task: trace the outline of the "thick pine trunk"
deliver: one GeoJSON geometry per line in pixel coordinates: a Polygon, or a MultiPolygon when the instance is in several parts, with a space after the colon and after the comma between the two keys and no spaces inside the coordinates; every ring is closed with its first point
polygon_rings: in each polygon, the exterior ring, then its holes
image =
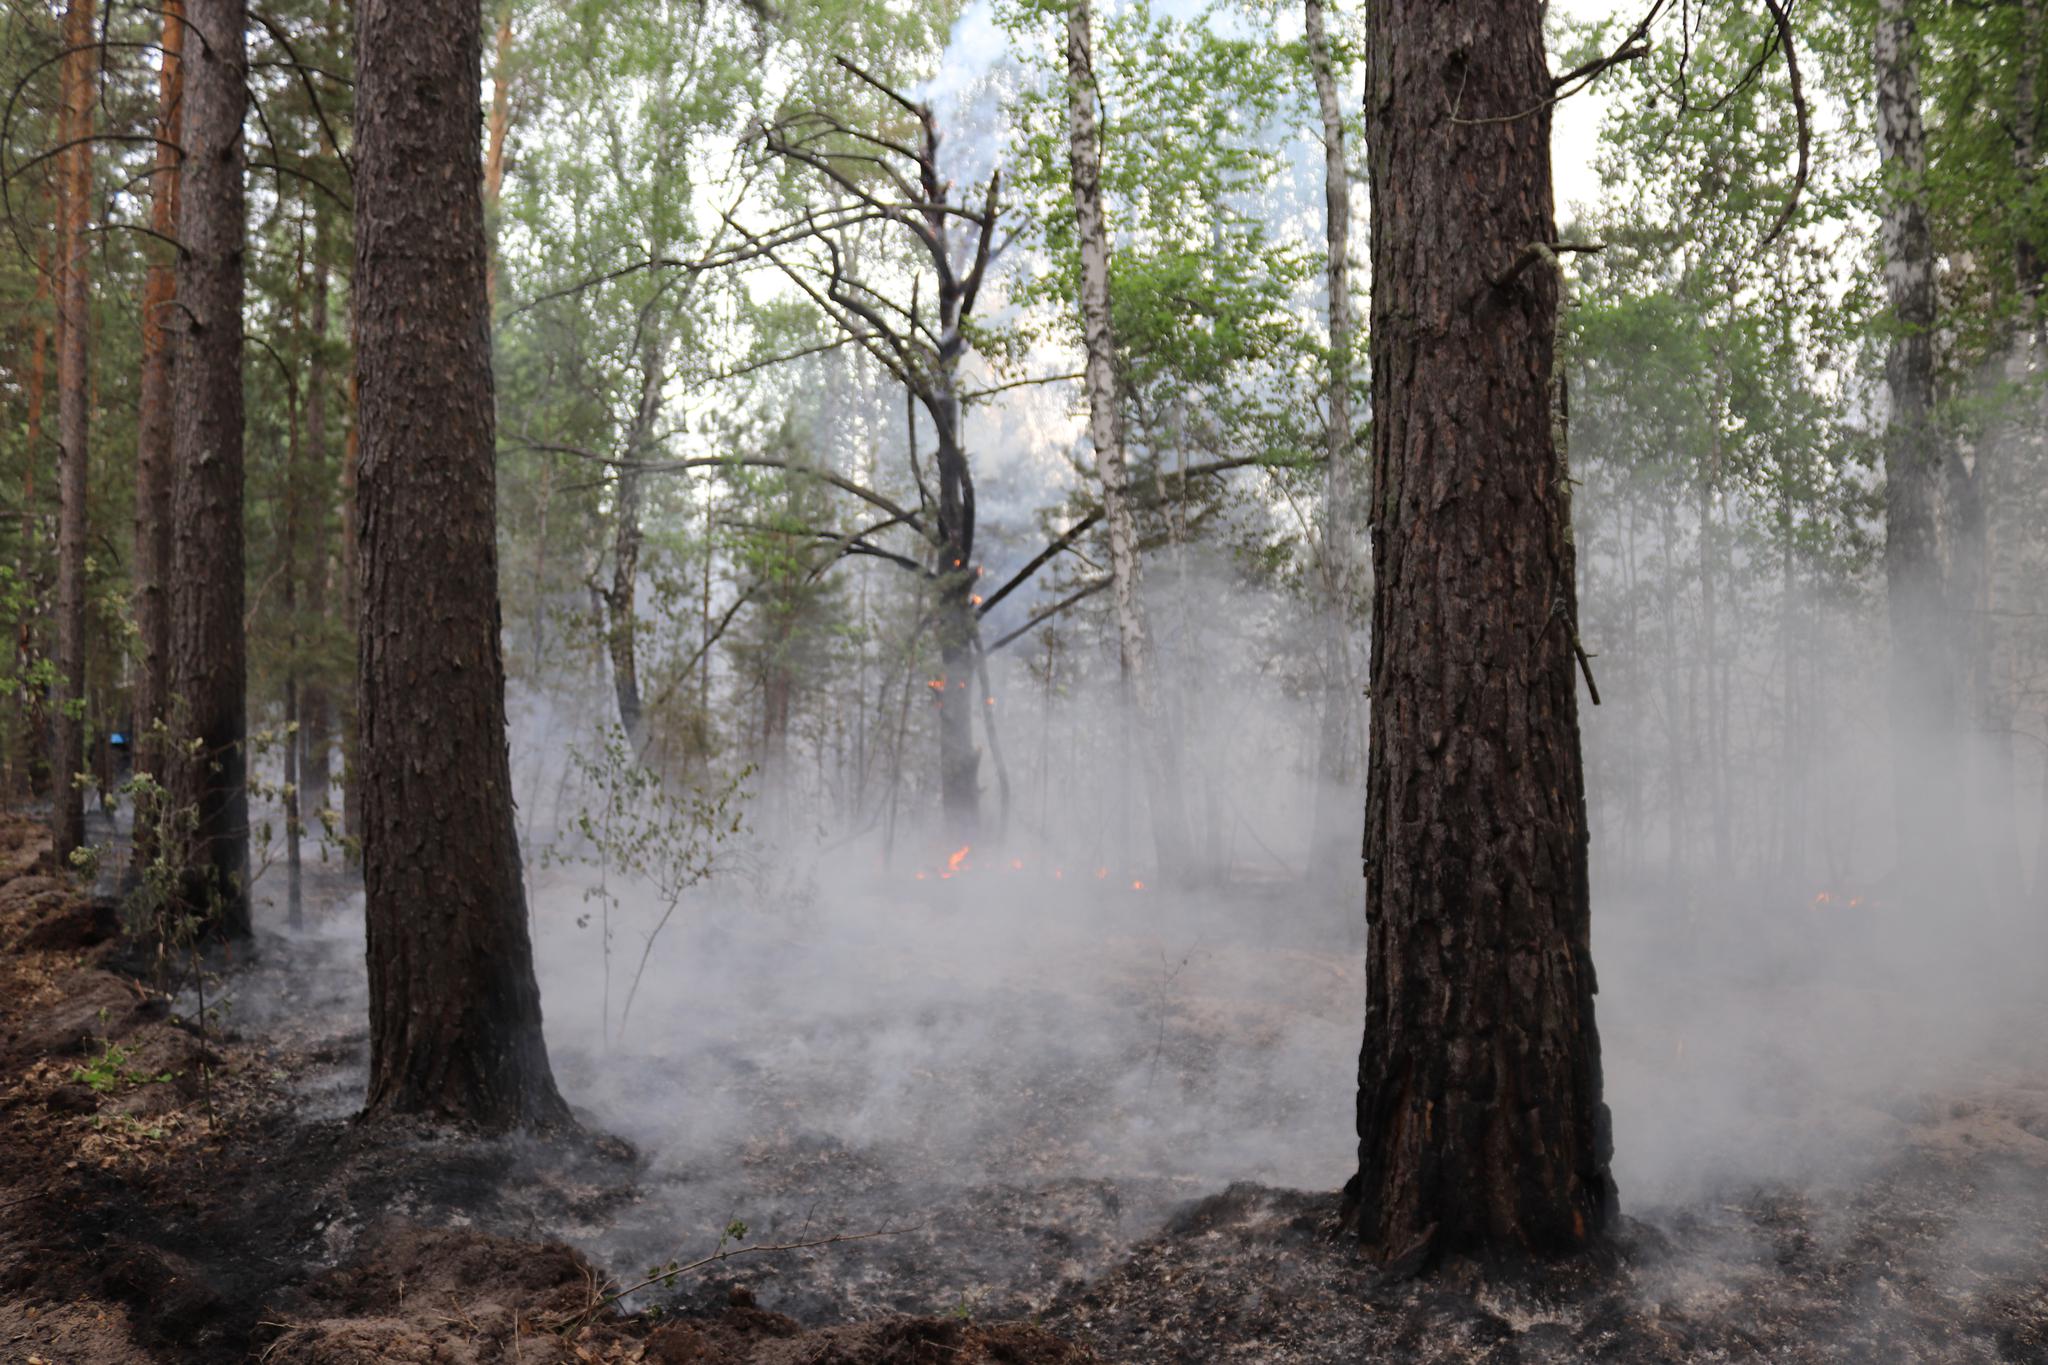
{"type": "Polygon", "coordinates": [[[1110,242],[1102,205],[1100,141],[1096,114],[1097,92],[1092,64],[1089,0],[1072,0],[1068,9],[1067,44],[1070,182],[1075,206],[1081,265],[1081,301],[1091,441],[1096,455],[1110,555],[1111,591],[1118,628],[1121,672],[1135,710],[1141,759],[1145,769],[1156,860],[1162,879],[1181,879],[1191,872],[1191,851],[1178,752],[1168,728],[1159,691],[1154,647],[1143,594],[1137,534],[1130,496],[1109,289],[1110,242]]]}
{"type": "Polygon", "coordinates": [[[355,286],[362,446],[358,482],[361,589],[359,694],[371,1036],[368,1114],[419,1112],[496,1127],[567,1121],[545,1051],[514,819],[504,705],[495,530],[493,389],[480,166],[480,14],[475,0],[364,0],[359,9],[355,286]]]}
{"type": "Polygon", "coordinates": [[[97,70],[92,0],[70,0],[65,20],[63,140],[69,145],[62,158],[63,174],[60,305],[64,323],[58,358],[59,426],[61,454],[57,576],[52,817],[54,852],[61,861],[84,844],[84,804],[79,778],[85,767],[85,580],[89,403],[90,286],[88,264],[92,193],[91,132],[97,70]]]}
{"type": "Polygon", "coordinates": [[[173,529],[170,637],[174,735],[199,741],[196,757],[181,754],[171,766],[173,809],[197,813],[195,841],[187,856],[191,895],[201,905],[220,897],[218,930],[231,936],[249,933],[244,603],[244,401],[242,380],[245,196],[242,127],[246,107],[245,6],[242,0],[187,0],[179,268],[177,290],[184,322],[177,359],[178,398],[174,428],[173,529]]]}
{"type": "MultiPolygon", "coordinates": [[[[168,576],[172,560],[172,497],[174,420],[172,317],[176,298],[176,257],[167,251],[153,258],[146,276],[140,323],[142,350],[139,390],[133,578],[138,654],[132,723],[136,772],[164,779],[166,758],[156,726],[168,721],[169,649],[168,576]]],[[[165,0],[156,135],[159,139],[150,186],[152,230],[175,239],[179,221],[179,166],[176,144],[181,134],[182,55],[186,33],[182,0],[165,0]]],[[[139,867],[155,856],[147,812],[138,812],[134,843],[139,867]]]]}
{"type": "Polygon", "coordinates": [[[1960,796],[1956,774],[1959,695],[1970,643],[1954,612],[1949,572],[1956,510],[1949,506],[1942,442],[1934,426],[1935,259],[1925,202],[1926,150],[1920,103],[1915,33],[1908,0],[1881,0],[1874,39],[1878,142],[1890,189],[1881,220],[1885,288],[1895,324],[1885,357],[1889,407],[1885,445],[1886,509],[1885,565],[1890,625],[1895,791],[1900,853],[1909,886],[1924,893],[1944,878],[1937,854],[1949,842],[1940,836],[1960,796]]]}
{"type": "Polygon", "coordinates": [[[1344,1218],[1380,1263],[1405,1273],[1449,1253],[1560,1254],[1586,1246],[1614,1216],[1609,1129],[1594,1020],[1585,813],[1572,642],[1575,600],[1567,482],[1553,441],[1551,385],[1558,278],[1526,248],[1553,241],[1548,74],[1539,0],[1387,0],[1371,9],[1368,138],[1374,209],[1372,240],[1373,657],[1366,815],[1368,994],[1358,1107],[1360,1170],[1346,1190],[1344,1218]]]}
{"type": "Polygon", "coordinates": [[[1361,494],[1352,427],[1350,350],[1353,332],[1348,272],[1351,186],[1341,105],[1327,36],[1323,0],[1304,0],[1305,34],[1325,147],[1327,321],[1331,354],[1325,440],[1326,472],[1317,558],[1324,693],[1319,718],[1316,803],[1311,876],[1332,877],[1350,872],[1357,833],[1352,751],[1363,711],[1352,653],[1352,625],[1360,582],[1357,521],[1361,494]]]}

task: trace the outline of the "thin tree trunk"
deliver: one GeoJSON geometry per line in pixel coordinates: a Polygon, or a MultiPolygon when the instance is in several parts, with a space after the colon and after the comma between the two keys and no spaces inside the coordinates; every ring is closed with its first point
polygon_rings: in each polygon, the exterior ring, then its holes
{"type": "MultiPolygon", "coordinates": [[[[38,284],[34,305],[35,315],[27,386],[25,448],[19,534],[19,577],[27,597],[17,629],[17,667],[23,679],[29,677],[35,658],[36,585],[39,573],[37,550],[36,470],[42,458],[44,409],[46,404],[48,352],[52,338],[52,325],[40,310],[44,298],[53,291],[51,265],[47,247],[38,262],[38,284]]],[[[38,790],[38,773],[47,766],[47,750],[42,741],[42,709],[36,689],[24,685],[16,751],[22,789],[31,796],[38,790]]]]}
{"type": "MultiPolygon", "coordinates": [[[[163,780],[165,756],[156,726],[168,722],[169,628],[167,579],[172,557],[171,489],[174,432],[173,347],[168,329],[176,299],[176,266],[174,254],[153,257],[146,278],[140,323],[142,350],[139,399],[134,542],[134,606],[139,650],[133,713],[135,770],[163,780]]],[[[179,140],[185,28],[182,0],[165,0],[156,134],[166,144],[179,140]]],[[[151,181],[151,228],[173,239],[178,231],[180,177],[176,147],[158,144],[151,181]]],[[[155,857],[150,813],[138,810],[133,835],[138,868],[155,857]]]]}
{"type": "MultiPolygon", "coordinates": [[[[351,369],[348,381],[348,419],[340,478],[341,489],[343,617],[355,649],[360,652],[361,588],[362,580],[358,546],[359,534],[358,494],[361,451],[359,350],[353,322],[355,286],[351,283],[351,369]]],[[[363,831],[364,795],[361,784],[360,725],[361,701],[352,688],[341,712],[343,811],[343,836],[359,845],[363,831]]]]}
{"type": "Polygon", "coordinates": [[[196,754],[181,754],[172,766],[172,809],[196,815],[194,841],[185,860],[190,898],[202,907],[218,896],[218,930],[233,937],[249,934],[244,602],[243,268],[245,196],[242,130],[246,101],[245,0],[187,0],[188,40],[186,44],[178,295],[184,320],[177,360],[178,398],[174,428],[173,549],[170,608],[172,698],[183,714],[173,734],[198,742],[196,754]]]}
{"type": "Polygon", "coordinates": [[[625,462],[618,470],[615,491],[612,583],[603,598],[607,613],[607,642],[619,719],[633,753],[640,753],[644,746],[644,726],[637,668],[637,584],[639,561],[644,541],[642,524],[644,476],[636,466],[649,458],[661,410],[665,353],[658,327],[650,330],[642,354],[642,385],[637,411],[625,445],[625,462]]]}
{"type": "Polygon", "coordinates": [[[1333,874],[1345,865],[1357,810],[1351,754],[1361,708],[1351,644],[1359,570],[1357,526],[1359,483],[1352,427],[1350,350],[1353,343],[1348,273],[1351,191],[1340,96],[1335,80],[1322,0],[1304,0],[1305,33],[1325,146],[1326,280],[1330,364],[1325,441],[1327,463],[1318,550],[1324,693],[1319,722],[1317,803],[1311,874],[1333,874]]]}
{"type": "Polygon", "coordinates": [[[65,323],[58,359],[59,432],[62,449],[58,541],[52,818],[54,851],[60,863],[84,844],[84,805],[80,777],[85,768],[85,579],[89,405],[90,284],[88,268],[92,194],[91,130],[97,68],[92,0],[69,0],[65,21],[63,138],[70,146],[62,156],[63,174],[60,305],[65,323]]]}
{"type": "Polygon", "coordinates": [[[302,815],[299,733],[300,690],[299,555],[302,530],[302,458],[299,401],[295,386],[287,395],[287,443],[285,477],[285,508],[281,550],[282,565],[281,604],[287,627],[283,687],[285,734],[283,750],[284,772],[282,798],[285,832],[287,871],[287,923],[294,930],[303,926],[302,895],[302,815]]]}
{"type": "Polygon", "coordinates": [[[498,241],[497,218],[501,198],[511,111],[509,91],[513,37],[512,4],[507,0],[500,0],[495,34],[492,74],[492,95],[488,113],[483,192],[488,252],[486,283],[487,293],[493,316],[496,308],[498,269],[498,241]]]}
{"type": "Polygon", "coordinates": [[[496,1127],[569,1121],[548,1064],[525,905],[507,748],[495,532],[495,441],[479,130],[481,24],[474,0],[361,0],[358,44],[355,304],[361,393],[359,683],[371,1038],[368,1114],[419,1112],[496,1127]]]}
{"type": "Polygon", "coordinates": [[[1925,203],[1926,147],[1921,115],[1915,33],[1908,0],[1880,0],[1874,43],[1879,151],[1891,186],[1881,221],[1886,293],[1895,323],[1887,350],[1886,517],[1885,563],[1890,621],[1895,800],[1901,856],[1914,889],[1928,891],[1942,872],[1931,865],[1943,841],[1937,834],[1955,808],[1954,772],[1959,676],[1966,644],[1952,619],[1943,543],[1943,458],[1933,423],[1936,304],[1935,259],[1925,203]]]}
{"type": "Polygon", "coordinates": [[[1135,707],[1141,762],[1145,764],[1154,847],[1161,880],[1182,880],[1193,872],[1178,751],[1168,730],[1159,695],[1155,654],[1143,595],[1135,519],[1131,507],[1109,290],[1110,243],[1102,205],[1100,141],[1096,110],[1098,93],[1092,64],[1090,0],[1072,0],[1068,12],[1067,38],[1070,174],[1081,259],[1081,298],[1091,436],[1101,480],[1122,674],[1135,707]]]}
{"type": "Polygon", "coordinates": [[[1344,1220],[1385,1268],[1410,1273],[1451,1252],[1557,1255],[1587,1246],[1614,1216],[1610,1134],[1594,1018],[1584,790],[1576,710],[1574,565],[1566,478],[1553,443],[1551,379],[1559,279],[1547,265],[1528,266],[1530,244],[1553,243],[1548,73],[1539,4],[1465,0],[1386,0],[1370,9],[1367,126],[1372,183],[1373,649],[1367,805],[1367,1009],[1358,1098],[1359,1170],[1345,1191],[1344,1220]]]}
{"type": "MultiPolygon", "coordinates": [[[[304,408],[304,446],[311,466],[313,486],[322,487],[329,474],[326,441],[327,391],[330,381],[327,353],[329,293],[327,266],[321,254],[325,244],[316,214],[309,294],[310,340],[304,408]]],[[[299,747],[304,809],[317,819],[329,808],[331,781],[331,745],[333,712],[323,656],[304,671],[300,700],[299,747]]],[[[325,514],[314,517],[312,553],[306,571],[306,622],[317,638],[324,642],[328,634],[329,532],[325,514]]]]}

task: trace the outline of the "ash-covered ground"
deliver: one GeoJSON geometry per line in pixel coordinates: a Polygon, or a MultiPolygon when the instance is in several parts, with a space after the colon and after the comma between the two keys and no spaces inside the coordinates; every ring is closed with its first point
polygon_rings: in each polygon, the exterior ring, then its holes
{"type": "MultiPolygon", "coordinates": [[[[651,1266],[710,1253],[736,1220],[751,1244],[887,1233],[805,1252],[739,1257],[627,1302],[660,1313],[711,1311],[741,1285],[761,1307],[813,1324],[892,1313],[1038,1321],[1113,1360],[1597,1359],[2048,1360],[2048,1020],[2017,986],[2032,968],[1933,947],[1893,909],[1766,895],[1715,916],[1640,900],[1602,919],[1602,1022],[1628,1224],[1613,1260],[1543,1276],[1499,1279],[1466,1267],[1419,1286],[1381,1285],[1333,1231],[1334,1192],[1348,1172],[1363,973],[1357,910],[1342,896],[1249,876],[1198,894],[1135,886],[1111,870],[982,866],[970,857],[958,873],[779,877],[694,891],[655,939],[629,1014],[624,1005],[657,906],[584,901],[587,872],[543,871],[536,879],[536,939],[556,1073],[589,1124],[632,1144],[632,1161],[515,1140],[388,1192],[406,1216],[570,1242],[624,1284],[651,1266]]],[[[308,1119],[341,1119],[361,1093],[358,907],[344,899],[234,982],[237,1027],[294,1034],[322,1060],[294,1082],[308,1119]]],[[[389,1209],[335,1209],[324,1249],[337,1259],[389,1209]]]]}

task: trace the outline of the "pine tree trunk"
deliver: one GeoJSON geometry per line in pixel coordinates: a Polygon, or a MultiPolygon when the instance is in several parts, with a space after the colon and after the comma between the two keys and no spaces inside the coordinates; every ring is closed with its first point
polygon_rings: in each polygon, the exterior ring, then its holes
{"type": "Polygon", "coordinates": [[[511,113],[509,93],[513,36],[511,3],[500,0],[495,32],[492,77],[492,96],[489,108],[483,186],[483,192],[488,248],[487,277],[487,295],[494,315],[496,306],[498,267],[498,236],[496,223],[501,197],[511,113]]]}
{"type": "Polygon", "coordinates": [[[1090,0],[1071,0],[1068,13],[1067,42],[1070,173],[1081,259],[1082,311],[1091,437],[1100,477],[1110,555],[1111,590],[1118,627],[1121,671],[1135,709],[1141,759],[1145,766],[1155,853],[1161,880],[1178,880],[1191,874],[1191,852],[1178,752],[1167,726],[1159,692],[1154,648],[1143,593],[1135,520],[1131,506],[1109,289],[1110,242],[1102,205],[1100,141],[1096,115],[1097,89],[1092,65],[1090,0]]]}
{"type": "MultiPolygon", "coordinates": [[[[343,598],[342,617],[355,650],[359,655],[362,590],[362,568],[359,557],[359,517],[358,494],[361,453],[359,348],[354,326],[354,290],[351,286],[351,370],[347,385],[348,419],[340,477],[342,534],[341,559],[343,598]]],[[[352,687],[345,699],[341,714],[341,737],[344,837],[359,843],[362,837],[364,796],[361,784],[360,723],[361,700],[352,687]]]]}
{"type": "Polygon", "coordinates": [[[358,480],[361,595],[358,686],[371,1030],[370,1115],[417,1112],[499,1128],[569,1119],[549,1069],[528,929],[507,751],[495,534],[495,434],[480,165],[480,14],[473,0],[364,0],[359,9],[355,284],[362,448],[358,480]]]}
{"type": "Polygon", "coordinates": [[[60,862],[84,844],[84,809],[79,777],[85,767],[85,572],[89,403],[88,370],[91,326],[88,235],[92,200],[91,134],[97,69],[92,0],[69,0],[65,21],[63,140],[69,145],[62,156],[63,177],[60,302],[64,323],[58,358],[59,422],[61,457],[57,579],[52,820],[54,851],[60,862]]]}
{"type": "Polygon", "coordinates": [[[1373,657],[1366,815],[1368,991],[1358,1106],[1360,1169],[1345,1192],[1344,1219],[1381,1265],[1407,1274],[1448,1253],[1560,1254],[1586,1246],[1614,1216],[1609,1129],[1594,1019],[1585,812],[1572,642],[1576,603],[1567,486],[1553,438],[1551,382],[1559,279],[1525,249],[1554,240],[1542,7],[1536,0],[1389,0],[1370,9],[1367,124],[1374,211],[1372,241],[1373,657]]]}
{"type": "Polygon", "coordinates": [[[1331,355],[1325,447],[1327,461],[1318,551],[1324,694],[1319,716],[1318,779],[1311,874],[1324,877],[1347,871],[1357,833],[1352,750],[1362,711],[1351,646],[1355,596],[1360,588],[1357,518],[1360,492],[1352,425],[1350,349],[1353,343],[1348,272],[1351,188],[1341,107],[1326,30],[1323,0],[1304,0],[1305,34],[1325,147],[1327,320],[1331,355]]]}
{"type": "Polygon", "coordinates": [[[219,896],[219,931],[235,937],[249,933],[244,602],[244,402],[242,382],[245,185],[243,175],[242,124],[246,108],[245,5],[242,0],[187,0],[188,39],[186,43],[178,295],[185,320],[177,360],[178,401],[174,426],[173,552],[170,603],[172,705],[184,712],[172,733],[199,742],[197,757],[182,755],[171,765],[173,809],[197,813],[195,837],[186,861],[195,905],[219,896]]]}
{"type": "MultiPolygon", "coordinates": [[[[164,780],[166,757],[156,726],[168,722],[169,648],[168,576],[171,564],[174,415],[172,324],[176,298],[176,256],[167,252],[154,257],[147,272],[140,321],[142,352],[139,392],[134,541],[134,606],[139,650],[133,714],[135,771],[164,780]]],[[[186,33],[182,0],[165,0],[156,136],[162,140],[156,148],[151,185],[151,229],[174,239],[179,225],[179,165],[176,144],[181,135],[182,55],[186,33]]],[[[133,835],[138,868],[155,855],[150,812],[138,810],[133,835]]]]}

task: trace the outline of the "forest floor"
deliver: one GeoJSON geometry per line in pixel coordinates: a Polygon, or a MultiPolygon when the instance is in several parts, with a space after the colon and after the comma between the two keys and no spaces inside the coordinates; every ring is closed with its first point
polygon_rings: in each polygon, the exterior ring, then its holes
{"type": "MultiPolygon", "coordinates": [[[[715,1262],[673,1288],[606,1305],[611,1279],[635,1280],[639,1267],[596,1230],[630,1224],[677,1176],[611,1139],[485,1139],[351,1122],[363,1042],[349,948],[270,939],[256,968],[214,960],[216,980],[263,974],[271,987],[202,1029],[192,997],[121,953],[115,911],[51,875],[40,825],[0,821],[0,1361],[508,1361],[902,1362],[1261,1361],[2048,1361],[2048,1077],[2013,1071],[1895,1116],[1902,1137],[1844,1189],[1816,1190],[1780,1183],[1631,1220],[1610,1258],[1562,1271],[1509,1275],[1456,1265],[1421,1283],[1382,1283],[1335,1234],[1333,1196],[1166,1177],[1131,1181],[1068,1173],[1052,1130],[1060,1110],[1100,1099],[1079,1089],[994,1097],[1037,1155],[984,1177],[938,1186],[900,1222],[772,1221],[752,1241],[805,1241],[834,1232],[890,1234],[854,1244],[715,1262]],[[600,1267],[564,1242],[612,1250],[600,1267]]],[[[914,1183],[854,1144],[788,1125],[737,1145],[766,1202],[829,1185],[873,1194],[860,1208],[891,1208],[914,1183]]],[[[1218,1051],[1201,1011],[1176,1010],[1167,1066],[1199,1068],[1218,1051]]],[[[755,1092],[734,1123],[789,1104],[772,1079],[736,1062],[713,1080],[755,1092]]],[[[339,879],[318,872],[312,894],[339,898],[339,879]]]]}

